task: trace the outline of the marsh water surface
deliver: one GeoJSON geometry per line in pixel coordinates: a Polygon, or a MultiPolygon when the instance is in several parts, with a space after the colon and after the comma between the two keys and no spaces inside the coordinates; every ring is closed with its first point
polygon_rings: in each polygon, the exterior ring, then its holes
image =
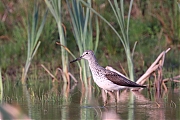
{"type": "Polygon", "coordinates": [[[167,92],[163,92],[159,96],[154,89],[148,90],[149,89],[144,89],[139,92],[137,91],[122,90],[118,93],[114,94],[113,93],[109,93],[107,98],[105,92],[97,88],[94,84],[87,89],[88,90],[83,89],[79,83],[77,84],[72,83],[71,87],[64,83],[56,84],[58,83],[53,83],[49,80],[39,81],[41,80],[36,80],[36,82],[32,83],[27,86],[23,86],[13,82],[4,82],[4,103],[8,103],[11,105],[17,104],[21,110],[32,119],[65,119],[69,120],[90,119],[124,119],[122,120],[131,119],[135,119],[142,120],[147,119],[152,120],[175,119],[180,119],[180,88],[169,88],[167,92]]]}

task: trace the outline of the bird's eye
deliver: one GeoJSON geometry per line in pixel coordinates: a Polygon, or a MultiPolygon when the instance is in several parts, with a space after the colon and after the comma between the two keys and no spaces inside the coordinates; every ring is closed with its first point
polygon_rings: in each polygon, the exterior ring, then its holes
{"type": "Polygon", "coordinates": [[[88,53],[89,52],[85,53],[88,54],[88,53]]]}

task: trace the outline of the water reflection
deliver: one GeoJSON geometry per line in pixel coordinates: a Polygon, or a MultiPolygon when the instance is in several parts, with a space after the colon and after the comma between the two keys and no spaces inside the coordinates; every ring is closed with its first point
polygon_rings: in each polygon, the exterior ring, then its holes
{"type": "Polygon", "coordinates": [[[5,94],[4,99],[7,103],[12,103],[12,101],[18,103],[22,109],[24,113],[33,119],[83,119],[81,120],[88,119],[105,119],[103,120],[110,119],[179,119],[180,106],[179,103],[180,99],[179,89],[170,90],[166,93],[163,93],[160,95],[153,90],[148,91],[146,89],[139,92],[138,91],[122,90],[115,93],[108,92],[108,96],[103,90],[100,91],[92,86],[88,86],[88,89],[82,89],[81,84],[74,84],[70,85],[66,84],[60,85],[56,83],[52,83],[50,82],[48,86],[39,87],[43,84],[41,82],[40,84],[36,83],[39,88],[38,90],[33,87],[37,86],[22,87],[24,86],[12,87],[9,83],[8,85],[10,86],[7,90],[6,83],[4,89],[5,94]]]}
{"type": "Polygon", "coordinates": [[[102,120],[120,120],[120,115],[118,114],[117,113],[116,109],[112,108],[105,108],[102,114],[102,120]]]}

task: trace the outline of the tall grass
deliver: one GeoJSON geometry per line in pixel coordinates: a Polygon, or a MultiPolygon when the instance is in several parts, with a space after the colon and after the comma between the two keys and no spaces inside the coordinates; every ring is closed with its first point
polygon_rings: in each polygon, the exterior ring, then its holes
{"type": "Polygon", "coordinates": [[[62,18],[62,1],[60,0],[45,0],[45,2],[51,12],[51,13],[55,19],[58,27],[58,29],[60,40],[60,44],[62,45],[61,48],[61,52],[62,66],[63,76],[62,74],[64,82],[69,82],[68,65],[69,61],[68,63],[68,54],[66,50],[65,50],[63,46],[67,47],[65,46],[67,46],[67,42],[65,36],[65,31],[63,27],[62,18]]]}
{"type": "Polygon", "coordinates": [[[111,1],[109,0],[108,0],[111,6],[116,17],[116,21],[117,20],[121,31],[122,37],[119,38],[123,45],[125,50],[128,66],[129,74],[130,79],[133,81],[134,81],[134,68],[132,56],[130,49],[129,40],[129,24],[131,12],[133,1],[133,0],[130,1],[129,10],[127,20],[127,22],[124,17],[125,16],[124,7],[124,0],[122,0],[120,1],[120,5],[119,6],[117,0],[114,0],[114,7],[111,1]]]}
{"type": "Polygon", "coordinates": [[[3,85],[2,81],[1,68],[0,69],[0,100],[1,104],[3,100],[3,85]]]}
{"type": "Polygon", "coordinates": [[[162,9],[162,13],[163,13],[165,14],[164,21],[168,20],[170,26],[167,27],[167,31],[170,35],[169,34],[170,38],[172,35],[172,42],[173,42],[175,43],[179,41],[180,37],[180,28],[179,30],[180,25],[180,21],[179,8],[178,0],[175,0],[168,3],[172,6],[170,6],[170,10],[168,14],[167,15],[166,7],[164,7],[163,3],[162,5],[164,9],[162,9]],[[168,15],[168,18],[165,17],[168,15]]]}
{"type": "Polygon", "coordinates": [[[180,3],[178,3],[178,1],[176,6],[176,2],[174,3],[175,5],[175,11],[177,11],[175,15],[173,16],[177,17],[173,19],[176,21],[175,24],[176,22],[175,27],[177,32],[177,36],[179,40],[180,38],[180,28],[179,30],[180,24],[180,3]]]}
{"type": "Polygon", "coordinates": [[[91,11],[97,15],[105,22],[109,25],[116,34],[123,45],[126,55],[127,61],[128,66],[129,76],[132,81],[134,81],[134,71],[133,58],[132,60],[133,56],[131,53],[129,42],[129,24],[131,13],[130,15],[131,11],[133,2],[133,0],[130,1],[129,9],[127,19],[127,21],[124,16],[125,16],[124,7],[124,0],[120,0],[120,4],[118,4],[117,0],[114,0],[112,4],[112,1],[110,0],[108,0],[109,4],[110,4],[115,16],[117,21],[120,28],[121,33],[118,33],[116,29],[101,15],[97,12],[88,4],[82,0],[81,1],[82,3],[88,7],[91,11]]]}
{"type": "MultiPolygon", "coordinates": [[[[97,40],[93,41],[93,26],[92,22],[93,20],[92,13],[89,8],[86,7],[86,8],[81,5],[83,4],[79,1],[81,0],[74,0],[70,1],[66,0],[68,7],[68,8],[70,15],[72,24],[73,34],[75,38],[79,50],[80,56],[86,50],[91,49],[89,50],[94,50],[95,53],[96,51],[98,46],[99,38],[99,26],[97,17],[95,17],[96,31],[96,39],[97,40]]],[[[87,77],[88,78],[90,74],[88,65],[83,61],[84,60],[80,61],[80,63],[82,68],[83,82],[84,80],[85,87],[87,87],[88,83],[87,77]]],[[[87,0],[86,5],[87,3],[90,7],[92,2],[91,0],[87,0]]]]}
{"type": "Polygon", "coordinates": [[[47,14],[47,10],[46,12],[43,18],[42,17],[42,21],[40,25],[41,26],[38,26],[39,14],[39,6],[37,2],[35,2],[34,5],[33,15],[31,20],[30,21],[30,17],[28,13],[27,22],[28,20],[27,25],[28,42],[27,57],[25,67],[23,69],[22,77],[21,81],[22,79],[22,84],[25,84],[27,75],[27,73],[29,69],[31,62],[37,51],[39,47],[41,42],[39,40],[41,34],[44,26],[47,14]]]}

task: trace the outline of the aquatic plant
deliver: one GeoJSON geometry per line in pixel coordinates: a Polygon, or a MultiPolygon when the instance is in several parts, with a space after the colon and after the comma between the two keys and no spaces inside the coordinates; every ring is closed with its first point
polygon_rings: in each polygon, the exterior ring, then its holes
{"type": "Polygon", "coordinates": [[[124,0],[121,0],[120,3],[120,9],[117,2],[117,0],[114,0],[114,5],[116,6],[113,6],[111,1],[109,0],[108,0],[112,8],[117,20],[121,31],[122,37],[119,38],[122,43],[124,47],[127,59],[129,74],[130,79],[133,81],[134,81],[134,71],[133,58],[132,60],[133,56],[132,54],[131,54],[129,42],[129,24],[131,13],[132,6],[133,2],[133,0],[130,1],[129,10],[127,18],[127,21],[125,21],[124,15],[125,17],[124,6],[124,0]]]}
{"type": "Polygon", "coordinates": [[[3,96],[3,86],[2,81],[1,68],[0,69],[0,100],[2,104],[3,96]]]}
{"type": "MultiPolygon", "coordinates": [[[[70,2],[67,0],[66,0],[68,7],[72,24],[73,34],[77,44],[79,50],[80,56],[86,50],[91,49],[89,50],[94,50],[95,53],[96,51],[98,46],[99,38],[99,26],[97,17],[95,17],[95,22],[96,26],[95,31],[96,29],[96,39],[97,40],[93,41],[93,30],[92,19],[93,21],[92,13],[88,7],[83,7],[81,2],[79,1],[81,0],[73,0],[70,2]]],[[[87,88],[88,82],[87,78],[90,76],[89,68],[87,64],[85,64],[85,61],[80,61],[80,65],[82,69],[82,78],[81,78],[84,82],[84,83],[87,88]]],[[[90,7],[92,2],[91,0],[86,0],[88,1],[84,3],[88,4],[90,7]]]]}
{"type": "Polygon", "coordinates": [[[93,12],[97,15],[104,21],[108,24],[117,35],[123,45],[126,55],[128,65],[129,75],[130,78],[133,82],[134,80],[134,71],[133,58],[132,60],[133,56],[133,55],[130,50],[129,39],[129,24],[131,13],[132,6],[133,2],[133,0],[130,1],[129,10],[127,18],[127,20],[125,20],[124,4],[124,0],[122,0],[120,1],[120,5],[119,6],[117,0],[114,0],[114,6],[113,3],[109,0],[108,0],[110,4],[115,16],[119,26],[120,27],[121,35],[116,30],[106,19],[92,8],[91,7],[91,6],[86,3],[85,2],[81,0],[81,2],[85,5],[93,12]]]}
{"type": "Polygon", "coordinates": [[[67,43],[65,35],[65,27],[62,22],[62,3],[61,5],[62,1],[60,0],[45,0],[45,2],[54,18],[55,18],[57,24],[59,35],[61,47],[61,52],[62,68],[62,75],[64,82],[68,82],[69,83],[68,64],[69,64],[68,59],[68,53],[64,48],[63,46],[67,46],[67,43]]]}
{"type": "Polygon", "coordinates": [[[29,15],[28,13],[27,20],[27,30],[28,38],[27,38],[28,40],[27,45],[28,43],[27,49],[28,47],[27,51],[27,54],[26,63],[23,69],[22,78],[21,77],[22,83],[23,84],[25,84],[27,75],[27,73],[31,64],[31,62],[37,51],[39,47],[41,42],[39,40],[41,34],[44,26],[47,14],[47,10],[43,17],[40,26],[38,26],[39,14],[39,7],[38,3],[35,2],[34,5],[34,9],[32,17],[32,18],[31,20],[29,15]]]}

